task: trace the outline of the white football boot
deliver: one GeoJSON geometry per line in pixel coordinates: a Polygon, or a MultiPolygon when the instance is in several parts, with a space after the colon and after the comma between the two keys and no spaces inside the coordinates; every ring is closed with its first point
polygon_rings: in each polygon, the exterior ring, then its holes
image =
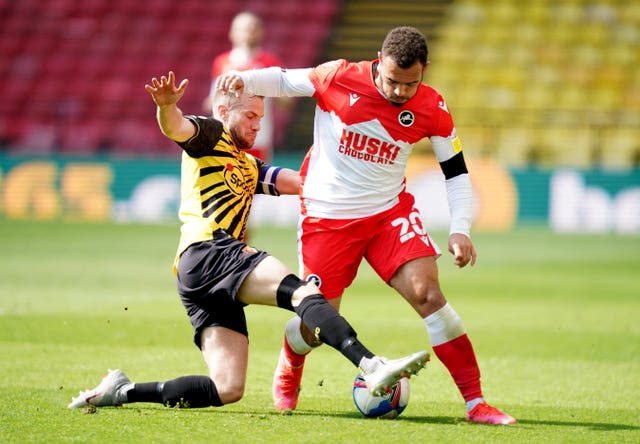
{"type": "Polygon", "coordinates": [[[119,406],[128,400],[126,393],[133,385],[127,376],[119,369],[113,370],[109,369],[107,374],[98,386],[91,390],[81,391],[78,397],[72,399],[72,401],[68,404],[68,408],[80,408],[88,406],[100,407],[107,406],[119,406]]]}
{"type": "Polygon", "coordinates": [[[425,367],[430,358],[428,351],[420,351],[406,357],[392,360],[380,357],[376,357],[377,361],[370,369],[365,370],[361,369],[368,391],[374,396],[381,396],[392,389],[393,385],[399,380],[404,377],[410,378],[412,375],[416,375],[421,369],[425,367]]]}

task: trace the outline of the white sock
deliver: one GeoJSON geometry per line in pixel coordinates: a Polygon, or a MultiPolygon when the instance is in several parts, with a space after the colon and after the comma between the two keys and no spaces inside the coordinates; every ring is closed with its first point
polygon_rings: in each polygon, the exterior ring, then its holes
{"type": "Polygon", "coordinates": [[[478,398],[476,398],[467,402],[466,403],[466,408],[468,412],[470,411],[476,406],[481,403],[483,403],[485,402],[484,398],[480,397],[478,398]]]}
{"type": "Polygon", "coordinates": [[[380,357],[374,356],[370,358],[364,357],[362,358],[358,366],[360,370],[363,374],[367,374],[369,373],[377,367],[379,360],[380,362],[380,357]]]}
{"type": "Polygon", "coordinates": [[[129,382],[121,387],[121,388],[117,390],[116,394],[116,398],[118,402],[123,403],[127,403],[128,401],[128,394],[127,396],[128,391],[134,388],[135,383],[133,382],[129,382]]]}
{"type": "Polygon", "coordinates": [[[459,316],[449,303],[446,303],[445,306],[423,319],[425,323],[432,347],[448,342],[461,336],[466,332],[459,316]]]}
{"type": "Polygon", "coordinates": [[[310,352],[314,347],[307,344],[303,337],[300,329],[301,325],[301,318],[296,316],[292,318],[286,323],[285,330],[285,337],[289,345],[294,352],[299,355],[304,355],[310,352]]]}

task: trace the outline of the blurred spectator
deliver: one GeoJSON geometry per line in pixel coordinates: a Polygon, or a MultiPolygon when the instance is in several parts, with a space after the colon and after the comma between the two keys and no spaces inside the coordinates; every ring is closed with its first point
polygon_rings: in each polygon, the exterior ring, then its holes
{"type": "MultiPolygon", "coordinates": [[[[205,99],[203,106],[207,112],[211,113],[211,100],[216,78],[221,74],[230,70],[245,70],[275,66],[283,66],[278,56],[262,48],[264,33],[264,24],[260,17],[250,12],[242,12],[234,17],[230,27],[229,38],[233,48],[216,56],[212,62],[211,77],[212,82],[210,95],[205,99]]],[[[250,153],[268,163],[272,162],[275,130],[274,111],[274,100],[281,106],[288,107],[290,100],[270,99],[265,99],[265,115],[261,122],[261,130],[250,153]]]]}

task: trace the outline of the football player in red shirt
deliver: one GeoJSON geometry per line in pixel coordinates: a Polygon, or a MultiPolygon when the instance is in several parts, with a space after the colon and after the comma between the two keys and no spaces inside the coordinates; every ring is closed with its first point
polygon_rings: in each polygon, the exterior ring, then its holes
{"type": "MultiPolygon", "coordinates": [[[[354,280],[361,261],[365,259],[382,279],[405,298],[424,322],[434,352],[447,368],[466,403],[468,421],[495,424],[514,424],[516,419],[485,402],[480,383],[480,372],[472,345],[460,318],[441,292],[436,261],[441,251],[425,230],[413,196],[405,189],[405,170],[413,145],[423,138],[428,138],[444,175],[451,216],[448,250],[454,255],[455,264],[461,268],[476,262],[476,252],[470,237],[473,201],[471,182],[451,114],[442,96],[422,80],[429,65],[426,38],[414,27],[398,27],[387,33],[377,60],[354,63],[343,60],[330,61],[314,68],[285,70],[276,67],[246,72],[231,72],[219,77],[215,87],[229,93],[247,92],[267,96],[308,96],[317,100],[314,122],[314,142],[301,167],[301,229],[299,233],[299,248],[303,277],[317,283],[330,303],[339,310],[343,292],[354,280]]],[[[279,410],[295,410],[305,356],[318,344],[297,318],[286,324],[284,344],[274,378],[273,401],[279,410]]]]}
{"type": "MultiPolygon", "coordinates": [[[[205,100],[204,106],[207,111],[211,111],[211,99],[213,95],[215,80],[222,74],[231,70],[237,70],[241,71],[276,66],[282,66],[282,62],[277,55],[266,50],[262,46],[264,35],[264,24],[260,17],[250,12],[240,12],[232,21],[229,33],[229,39],[232,44],[232,48],[216,56],[212,62],[211,71],[212,88],[210,96],[205,100]]],[[[266,162],[273,162],[273,155],[275,128],[273,99],[265,99],[265,114],[261,123],[261,130],[251,150],[251,154],[266,162]]],[[[287,106],[288,100],[279,100],[279,104],[287,106]]]]}

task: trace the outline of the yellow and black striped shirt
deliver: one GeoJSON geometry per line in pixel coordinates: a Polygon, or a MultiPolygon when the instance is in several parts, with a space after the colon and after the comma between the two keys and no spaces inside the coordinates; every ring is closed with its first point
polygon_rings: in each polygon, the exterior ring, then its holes
{"type": "Polygon", "coordinates": [[[276,178],[280,168],[271,166],[239,149],[234,145],[229,134],[220,121],[210,118],[186,116],[196,126],[196,134],[189,140],[179,144],[183,149],[181,167],[181,201],[179,215],[182,224],[180,241],[174,264],[174,274],[181,253],[191,244],[212,239],[212,233],[218,229],[222,229],[237,239],[244,240],[246,233],[246,225],[254,193],[278,195],[275,185],[276,178]]]}

